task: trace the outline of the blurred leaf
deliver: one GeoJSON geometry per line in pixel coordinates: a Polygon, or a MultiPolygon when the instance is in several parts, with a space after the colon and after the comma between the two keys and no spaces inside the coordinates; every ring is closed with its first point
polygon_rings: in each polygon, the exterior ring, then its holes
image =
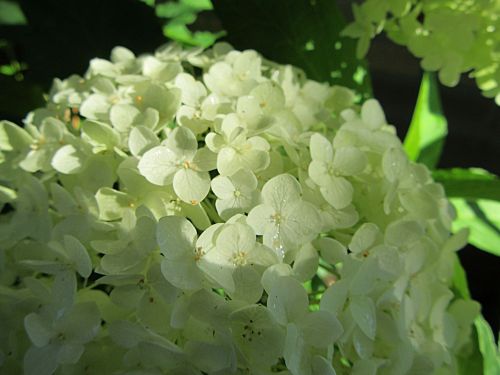
{"type": "Polygon", "coordinates": [[[158,17],[167,18],[173,18],[178,17],[186,13],[192,13],[191,8],[184,4],[176,2],[165,2],[167,3],[162,3],[156,6],[156,13],[158,17]]]}
{"type": "Polygon", "coordinates": [[[214,9],[210,0],[181,0],[182,3],[192,8],[200,11],[203,10],[209,10],[214,9]]]}
{"type": "Polygon", "coordinates": [[[434,73],[424,72],[414,112],[411,123],[404,141],[404,148],[411,160],[425,164],[431,169],[435,167],[439,160],[447,133],[447,122],[442,110],[439,95],[438,84],[434,73]]]}
{"type": "Polygon", "coordinates": [[[453,231],[455,232],[465,227],[470,229],[469,243],[480,249],[498,256],[500,256],[500,202],[488,200],[477,200],[473,201],[457,198],[450,199],[457,213],[457,218],[453,223],[453,231]]]}
{"type": "Polygon", "coordinates": [[[467,344],[468,348],[465,354],[459,353],[457,357],[459,365],[459,375],[483,374],[484,359],[479,347],[479,339],[477,330],[475,326],[472,329],[470,340],[472,340],[467,344]]]}
{"type": "Polygon", "coordinates": [[[163,27],[164,35],[168,38],[181,43],[193,46],[209,47],[210,45],[214,44],[217,39],[224,35],[224,32],[196,31],[192,31],[186,26],[195,22],[199,12],[213,9],[210,0],[181,0],[179,1],[170,1],[156,6],[156,13],[158,17],[170,19],[163,27]]]}
{"type": "Polygon", "coordinates": [[[458,197],[468,199],[481,199],[500,200],[500,181],[498,177],[480,168],[472,168],[466,169],[458,168],[448,169],[449,170],[440,169],[433,171],[432,175],[435,181],[443,184],[447,197],[458,197]]]}
{"type": "Polygon", "coordinates": [[[147,5],[151,7],[154,7],[155,3],[155,0],[139,0],[141,1],[147,5]]]}
{"type": "Polygon", "coordinates": [[[202,32],[202,31],[193,32],[188,29],[186,25],[173,22],[171,22],[164,26],[164,32],[165,36],[175,41],[189,45],[195,46],[208,47],[214,43],[223,33],[202,32]]]}
{"type": "Polygon", "coordinates": [[[0,25],[21,25],[26,24],[26,19],[18,3],[11,1],[6,1],[2,0],[0,3],[0,25]]]}
{"type": "Polygon", "coordinates": [[[458,257],[456,257],[454,267],[453,282],[453,286],[458,293],[461,298],[467,299],[471,298],[466,275],[465,271],[458,257]]]}
{"type": "MultiPolygon", "coordinates": [[[[459,365],[459,375],[481,374],[486,375],[500,375],[500,365],[499,348],[495,343],[493,334],[491,328],[482,315],[479,315],[475,320],[470,344],[465,353],[459,353],[458,359],[459,365]]],[[[460,297],[467,300],[471,298],[466,277],[466,274],[457,256],[455,263],[455,267],[453,279],[453,286],[460,297]]]]}
{"type": "Polygon", "coordinates": [[[479,347],[482,354],[483,358],[484,375],[500,375],[500,356],[499,349],[496,345],[493,333],[490,326],[482,316],[479,316],[475,321],[475,326],[477,330],[479,342],[479,347]]]}
{"type": "Polygon", "coordinates": [[[238,49],[255,49],[267,58],[282,64],[291,64],[302,68],[310,79],[342,85],[352,88],[366,97],[371,95],[370,81],[367,73],[366,64],[355,57],[356,41],[347,37],[341,37],[340,33],[346,23],[335,1],[327,0],[295,0],[292,5],[288,0],[213,0],[214,8],[228,34],[226,39],[238,49]]]}

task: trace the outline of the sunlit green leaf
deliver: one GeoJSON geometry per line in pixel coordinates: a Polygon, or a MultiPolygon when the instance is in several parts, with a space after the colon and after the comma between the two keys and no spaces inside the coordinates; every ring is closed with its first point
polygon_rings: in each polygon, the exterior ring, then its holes
{"type": "Polygon", "coordinates": [[[466,200],[452,197],[451,201],[454,206],[457,213],[457,218],[453,224],[453,231],[456,232],[462,228],[467,227],[470,231],[469,242],[478,248],[491,253],[500,257],[500,202],[488,200],[466,200]]]}
{"type": "Polygon", "coordinates": [[[424,164],[431,168],[435,167],[439,159],[447,132],[447,122],[445,117],[442,112],[437,82],[434,74],[425,71],[423,76],[413,117],[407,134],[404,141],[404,147],[410,159],[424,164]]]}
{"type": "Polygon", "coordinates": [[[500,181],[498,177],[484,170],[477,168],[461,169],[463,168],[455,168],[447,170],[440,169],[433,171],[433,178],[444,186],[447,197],[458,197],[468,199],[483,199],[500,200],[500,181]]]}
{"type": "Polygon", "coordinates": [[[484,318],[481,316],[475,320],[475,326],[477,330],[479,342],[479,347],[482,354],[483,358],[484,375],[496,375],[500,374],[500,356],[499,349],[495,343],[494,335],[491,328],[484,318]]]}
{"type": "MultiPolygon", "coordinates": [[[[475,329],[473,329],[471,336],[471,345],[466,353],[458,356],[459,372],[460,375],[476,374],[497,375],[500,373],[500,359],[497,346],[495,344],[494,338],[489,325],[484,319],[482,315],[475,319],[475,329]]],[[[460,297],[470,301],[470,294],[465,271],[458,258],[455,261],[455,268],[453,278],[453,286],[460,297]]]]}

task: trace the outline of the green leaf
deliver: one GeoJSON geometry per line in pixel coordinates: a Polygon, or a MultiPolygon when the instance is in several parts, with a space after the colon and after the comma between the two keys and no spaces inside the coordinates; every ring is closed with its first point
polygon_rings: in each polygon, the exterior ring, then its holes
{"type": "Polygon", "coordinates": [[[214,8],[228,34],[227,40],[238,49],[255,49],[267,58],[280,63],[291,64],[302,68],[310,79],[347,86],[362,94],[366,97],[371,95],[370,81],[366,69],[366,64],[355,56],[355,41],[347,37],[341,37],[340,33],[346,23],[335,1],[327,0],[295,0],[292,7],[288,0],[247,0],[243,1],[225,0],[213,0],[214,8]]]}
{"type": "Polygon", "coordinates": [[[457,218],[453,224],[453,231],[456,232],[462,228],[469,228],[470,232],[469,243],[480,249],[498,256],[500,256],[500,202],[488,200],[466,200],[452,197],[451,201],[454,206],[457,213],[457,218]]]}
{"type": "Polygon", "coordinates": [[[193,32],[187,28],[187,26],[183,23],[176,22],[172,21],[167,24],[163,29],[164,34],[166,37],[178,42],[194,46],[208,47],[213,44],[214,44],[217,39],[224,35],[224,32],[214,33],[206,31],[199,31],[193,32]]]}
{"type": "Polygon", "coordinates": [[[464,269],[460,262],[459,258],[456,258],[455,261],[453,279],[453,286],[460,297],[467,299],[471,298],[469,290],[468,285],[466,274],[464,269]]]}
{"type": "Polygon", "coordinates": [[[177,2],[171,1],[156,5],[156,13],[158,17],[170,19],[163,27],[163,32],[166,37],[178,42],[193,46],[209,47],[210,45],[214,44],[216,40],[225,34],[224,32],[192,31],[186,26],[195,22],[197,18],[197,14],[202,11],[212,10],[212,5],[210,0],[181,0],[177,2]]]}
{"type": "Polygon", "coordinates": [[[472,330],[470,338],[470,348],[468,352],[464,355],[457,355],[458,363],[458,374],[460,375],[479,374],[483,374],[483,357],[481,352],[479,348],[479,340],[477,330],[475,327],[472,330]]]}
{"type": "Polygon", "coordinates": [[[22,25],[26,24],[26,19],[18,3],[11,1],[0,1],[0,24],[9,25],[22,25]]]}
{"type": "Polygon", "coordinates": [[[499,349],[495,343],[494,335],[491,328],[484,318],[481,316],[475,319],[475,326],[478,334],[479,346],[481,352],[483,356],[483,361],[484,375],[500,375],[500,356],[499,349]]]}
{"type": "MultiPolygon", "coordinates": [[[[479,315],[474,322],[475,329],[473,330],[471,340],[472,346],[466,356],[459,356],[459,370],[461,375],[475,374],[494,375],[500,374],[500,356],[499,349],[495,342],[491,328],[482,315],[479,315]]],[[[453,286],[458,295],[462,298],[467,300],[471,299],[465,271],[457,257],[455,263],[455,268],[453,278],[453,286]]]]}
{"type": "Polygon", "coordinates": [[[439,95],[438,84],[434,73],[425,72],[423,76],[416,105],[410,126],[404,141],[404,147],[410,159],[424,164],[431,168],[435,167],[440,157],[447,131],[447,122],[442,110],[439,95]]]}
{"type": "Polygon", "coordinates": [[[480,168],[471,168],[467,169],[457,168],[447,170],[441,169],[433,171],[433,178],[444,186],[447,197],[458,197],[466,199],[488,199],[500,201],[500,179],[496,176],[480,168]]]}
{"type": "Polygon", "coordinates": [[[181,3],[189,7],[198,11],[206,10],[210,10],[214,8],[213,7],[212,4],[210,0],[181,0],[181,3]]]}
{"type": "Polygon", "coordinates": [[[433,172],[433,178],[444,186],[447,196],[450,197],[457,213],[457,218],[453,225],[453,231],[455,232],[465,227],[470,229],[469,243],[483,250],[491,253],[500,256],[500,202],[500,181],[498,177],[484,170],[477,168],[463,169],[456,168],[448,170],[437,170],[433,172]]]}

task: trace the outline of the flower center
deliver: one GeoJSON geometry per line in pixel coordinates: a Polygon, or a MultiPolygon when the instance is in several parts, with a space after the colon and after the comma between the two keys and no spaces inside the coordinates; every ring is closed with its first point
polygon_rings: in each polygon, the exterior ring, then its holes
{"type": "Polygon", "coordinates": [[[271,221],[276,224],[280,225],[282,221],[282,217],[280,213],[276,213],[272,215],[271,216],[271,221]]]}
{"type": "Polygon", "coordinates": [[[247,261],[247,252],[238,250],[238,251],[234,252],[232,257],[231,260],[233,262],[234,266],[242,266],[246,265],[247,261]]]}
{"type": "Polygon", "coordinates": [[[194,251],[194,257],[195,261],[199,261],[205,254],[205,252],[202,247],[196,247],[194,251]]]}

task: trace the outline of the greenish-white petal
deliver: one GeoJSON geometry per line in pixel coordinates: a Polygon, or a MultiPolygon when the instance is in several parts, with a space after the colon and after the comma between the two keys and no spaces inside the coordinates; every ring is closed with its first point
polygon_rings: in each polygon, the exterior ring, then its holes
{"type": "Polygon", "coordinates": [[[330,173],[329,166],[321,161],[314,160],[309,164],[308,171],[309,175],[313,182],[320,186],[327,186],[332,183],[332,177],[330,173]]]}
{"type": "Polygon", "coordinates": [[[297,180],[292,176],[288,174],[281,174],[269,180],[262,189],[262,197],[265,203],[271,205],[275,210],[280,211],[286,206],[299,200],[300,200],[301,188],[297,180]]]}
{"type": "Polygon", "coordinates": [[[373,223],[364,223],[354,234],[349,245],[349,248],[352,252],[357,253],[367,250],[374,245],[381,233],[377,225],[373,223]]]}
{"type": "Polygon", "coordinates": [[[323,310],[308,313],[298,324],[303,333],[303,336],[306,343],[317,348],[326,348],[338,340],[343,333],[343,327],[333,313],[323,310]]]}
{"type": "Polygon", "coordinates": [[[314,244],[319,250],[322,258],[328,263],[334,265],[340,262],[342,262],[347,254],[347,250],[345,246],[340,242],[333,238],[327,237],[323,237],[316,240],[314,244]]]}
{"type": "Polygon", "coordinates": [[[159,139],[152,130],[144,126],[137,126],[131,129],[129,136],[128,145],[131,153],[136,157],[139,157],[149,150],[159,145],[159,139]]]}
{"type": "Polygon", "coordinates": [[[59,172],[65,174],[74,174],[80,172],[83,166],[84,162],[84,156],[74,145],[68,144],[61,147],[54,155],[51,161],[52,167],[59,172]]]}
{"type": "Polygon", "coordinates": [[[237,310],[230,315],[230,325],[233,337],[245,357],[251,362],[257,362],[269,366],[275,363],[282,354],[284,342],[284,333],[276,323],[269,312],[264,306],[258,305],[250,305],[237,310]]]}
{"type": "Polygon", "coordinates": [[[206,146],[197,150],[191,162],[193,169],[200,171],[207,172],[216,169],[217,165],[217,154],[213,152],[209,149],[206,146]]]}
{"type": "Polygon", "coordinates": [[[275,318],[280,324],[285,325],[290,322],[297,322],[305,316],[308,310],[309,303],[306,291],[299,281],[289,276],[282,276],[274,279],[270,288],[267,303],[268,308],[275,318]]]}
{"type": "Polygon", "coordinates": [[[386,124],[386,119],[383,111],[378,101],[374,99],[368,99],[362,106],[361,111],[361,115],[363,122],[367,124],[371,129],[377,129],[386,124]]]}
{"type": "Polygon", "coordinates": [[[372,299],[367,296],[360,295],[356,296],[352,296],[349,307],[352,316],[359,327],[370,339],[374,340],[376,332],[377,325],[376,324],[376,310],[375,305],[372,299]]]}
{"type": "Polygon", "coordinates": [[[65,235],[64,238],[64,243],[66,252],[68,257],[75,267],[76,270],[82,277],[87,278],[89,277],[92,271],[92,263],[89,255],[86,249],[77,238],[69,235],[65,235]]]}
{"type": "Polygon", "coordinates": [[[113,147],[119,145],[120,139],[119,134],[111,127],[107,124],[103,122],[94,121],[86,120],[81,125],[81,130],[84,135],[88,138],[89,142],[95,145],[104,145],[108,149],[113,149],[113,147]]]}
{"type": "Polygon", "coordinates": [[[173,180],[173,187],[175,192],[179,197],[182,200],[187,203],[196,204],[200,203],[207,195],[210,189],[210,177],[208,172],[199,172],[188,168],[184,168],[177,171],[173,180]]]}
{"type": "Polygon", "coordinates": [[[350,182],[346,179],[342,177],[332,177],[329,184],[320,187],[320,191],[327,202],[331,204],[334,208],[339,209],[345,208],[351,203],[353,195],[354,190],[350,182]]]}
{"type": "Polygon", "coordinates": [[[295,258],[293,266],[294,275],[302,282],[305,282],[313,278],[317,271],[318,267],[319,258],[318,253],[314,247],[309,243],[307,243],[300,248],[295,258]]]}
{"type": "Polygon", "coordinates": [[[173,151],[166,147],[162,146],[157,146],[147,151],[140,160],[138,166],[139,171],[148,181],[157,185],[162,185],[162,186],[171,184],[173,180],[175,172],[179,169],[178,162],[179,161],[178,156],[173,151]]]}
{"type": "Polygon", "coordinates": [[[135,202],[134,198],[123,192],[106,187],[105,187],[98,190],[95,196],[99,210],[99,219],[108,221],[120,219],[123,215],[124,211],[134,206],[135,202]]]}
{"type": "Polygon", "coordinates": [[[195,136],[193,132],[189,129],[184,127],[176,127],[169,135],[164,145],[169,149],[176,155],[178,159],[187,160],[192,160],[195,154],[198,147],[197,141],[195,136]]]}
{"type": "Polygon", "coordinates": [[[335,153],[332,166],[335,171],[340,174],[346,176],[356,175],[361,173],[365,168],[367,164],[367,159],[363,151],[357,148],[353,147],[343,147],[336,150],[335,153]]]}
{"type": "Polygon", "coordinates": [[[182,217],[174,216],[167,216],[160,219],[157,226],[156,236],[161,252],[168,258],[175,258],[185,253],[193,254],[197,237],[197,233],[195,228],[189,221],[182,217]]]}
{"type": "Polygon", "coordinates": [[[311,136],[310,143],[310,148],[311,156],[312,160],[324,163],[331,163],[333,159],[333,152],[332,143],[320,134],[316,133],[311,136]]]}

